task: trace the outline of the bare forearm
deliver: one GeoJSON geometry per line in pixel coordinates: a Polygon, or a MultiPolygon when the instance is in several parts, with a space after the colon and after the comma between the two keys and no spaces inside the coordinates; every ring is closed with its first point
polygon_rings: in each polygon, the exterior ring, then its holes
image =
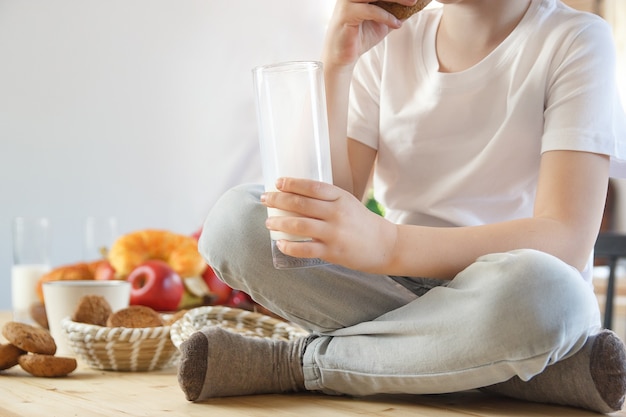
{"type": "Polygon", "coordinates": [[[451,279],[481,256],[485,254],[503,252],[523,248],[540,250],[551,254],[580,270],[584,268],[592,248],[594,239],[593,234],[582,239],[572,229],[554,220],[543,218],[528,218],[490,225],[453,228],[434,228],[404,225],[392,226],[396,228],[393,254],[383,273],[391,275],[418,276],[447,279],[451,279]]]}
{"type": "MultiPolygon", "coordinates": [[[[400,28],[401,22],[391,14],[380,8],[366,2],[336,1],[334,12],[328,26],[322,54],[324,66],[331,146],[331,152],[334,184],[360,198],[362,184],[366,182],[371,168],[372,152],[365,152],[365,163],[361,154],[355,156],[352,149],[348,151],[347,122],[349,93],[353,70],[360,56],[377,44],[392,30],[400,28]],[[358,172],[354,173],[356,165],[358,172]]],[[[405,3],[412,0],[400,0],[405,3]]]]}
{"type": "Polygon", "coordinates": [[[353,182],[348,155],[347,140],[347,118],[348,100],[352,71],[352,67],[336,67],[331,64],[325,65],[325,80],[328,114],[329,132],[331,148],[331,155],[334,184],[350,192],[353,192],[353,182]]]}
{"type": "Polygon", "coordinates": [[[381,274],[439,278],[452,278],[483,255],[521,249],[536,249],[553,255],[581,271],[588,261],[600,226],[605,198],[609,164],[608,156],[574,151],[553,151],[544,153],[533,217],[477,226],[441,228],[410,225],[396,225],[370,211],[353,195],[334,185],[299,179],[287,178],[277,185],[281,192],[268,194],[263,200],[265,205],[301,214],[296,218],[275,217],[268,219],[266,225],[269,229],[313,237],[310,242],[281,242],[280,250],[291,256],[323,259],[352,269],[381,274]]]}

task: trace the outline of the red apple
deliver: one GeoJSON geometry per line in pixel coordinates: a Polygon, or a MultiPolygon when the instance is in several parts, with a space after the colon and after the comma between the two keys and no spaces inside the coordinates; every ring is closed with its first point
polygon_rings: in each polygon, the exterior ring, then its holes
{"type": "Polygon", "coordinates": [[[94,279],[99,280],[113,280],[117,279],[117,277],[114,269],[111,265],[109,261],[101,261],[97,266],[94,272],[94,279]]]}
{"type": "Polygon", "coordinates": [[[231,307],[252,311],[255,304],[251,297],[247,293],[238,290],[234,290],[226,303],[226,306],[231,307]]]}
{"type": "MultiPolygon", "coordinates": [[[[219,305],[223,305],[227,303],[233,292],[233,289],[228,285],[219,279],[210,265],[207,265],[207,267],[203,273],[202,278],[209,288],[211,295],[215,297],[212,304],[219,305]]],[[[191,234],[194,239],[199,240],[201,234],[203,229],[201,227],[191,234]]]]}
{"type": "Polygon", "coordinates": [[[158,311],[175,311],[177,308],[182,298],[184,290],[184,285],[180,277],[166,262],[158,260],[148,260],[138,266],[130,272],[127,279],[131,284],[130,305],[142,305],[150,307],[158,311]]]}
{"type": "Polygon", "coordinates": [[[199,240],[199,238],[202,232],[202,228],[199,228],[191,234],[191,238],[192,236],[195,240],[199,240]]]}
{"type": "Polygon", "coordinates": [[[226,303],[231,295],[233,289],[225,283],[218,278],[211,266],[207,265],[206,269],[202,275],[202,277],[206,284],[208,285],[210,293],[216,297],[215,301],[213,303],[217,305],[222,305],[226,303]]]}

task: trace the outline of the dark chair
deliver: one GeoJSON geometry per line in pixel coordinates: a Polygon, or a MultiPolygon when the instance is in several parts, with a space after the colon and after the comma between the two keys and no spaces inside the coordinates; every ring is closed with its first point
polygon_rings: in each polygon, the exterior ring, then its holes
{"type": "Polygon", "coordinates": [[[616,270],[617,262],[620,258],[626,258],[626,234],[610,232],[601,232],[595,244],[595,259],[604,259],[609,268],[609,274],[607,282],[604,319],[604,327],[608,329],[612,329],[613,312],[615,293],[616,270]]]}

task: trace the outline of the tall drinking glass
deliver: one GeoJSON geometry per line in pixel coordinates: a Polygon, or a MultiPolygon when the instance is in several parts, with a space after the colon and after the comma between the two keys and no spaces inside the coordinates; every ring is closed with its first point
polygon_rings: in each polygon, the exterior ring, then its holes
{"type": "Polygon", "coordinates": [[[50,270],[50,252],[51,248],[50,233],[50,224],[48,219],[44,217],[18,217],[13,220],[13,261],[11,277],[13,320],[21,322],[34,323],[30,313],[31,306],[39,301],[36,290],[39,279],[42,275],[50,270]]]}
{"type": "Polygon", "coordinates": [[[83,259],[86,261],[92,261],[106,258],[109,250],[118,236],[118,226],[116,217],[111,216],[107,217],[88,216],[85,220],[83,259]]]}
{"type": "MultiPolygon", "coordinates": [[[[303,178],[332,183],[332,175],[326,103],[322,63],[314,61],[295,61],[255,67],[253,74],[263,172],[266,191],[275,191],[275,181],[280,177],[288,177],[303,178]]],[[[276,240],[307,241],[309,237],[291,235],[275,231],[270,231],[274,267],[279,269],[315,266],[325,263],[318,259],[305,259],[290,257],[279,251],[275,244],[276,240]]],[[[268,216],[294,215],[295,214],[268,207],[268,216]]]]}

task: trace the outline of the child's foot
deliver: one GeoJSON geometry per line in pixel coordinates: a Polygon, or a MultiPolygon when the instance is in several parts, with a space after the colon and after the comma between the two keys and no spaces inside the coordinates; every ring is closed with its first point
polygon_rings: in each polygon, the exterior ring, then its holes
{"type": "Polygon", "coordinates": [[[182,356],[178,373],[178,380],[181,388],[189,401],[199,401],[214,397],[291,392],[305,390],[301,359],[308,338],[304,337],[291,342],[264,338],[248,337],[215,327],[201,332],[196,332],[180,346],[182,356]]]}
{"type": "Polygon", "coordinates": [[[516,377],[504,382],[484,388],[485,391],[530,401],[558,404],[583,408],[603,413],[611,413],[619,410],[623,407],[626,391],[626,351],[623,343],[612,331],[604,330],[598,334],[590,337],[582,349],[571,357],[547,367],[542,373],[525,382],[516,377]]]}

